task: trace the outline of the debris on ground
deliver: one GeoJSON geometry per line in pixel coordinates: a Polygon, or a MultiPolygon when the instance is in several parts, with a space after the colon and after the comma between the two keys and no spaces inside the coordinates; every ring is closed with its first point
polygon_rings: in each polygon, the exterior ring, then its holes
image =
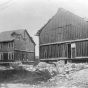
{"type": "Polygon", "coordinates": [[[13,87],[14,88],[24,88],[28,87],[33,88],[64,88],[62,87],[67,88],[88,88],[88,63],[73,63],[63,64],[59,61],[57,62],[56,62],[52,64],[47,63],[43,62],[40,62],[37,66],[29,65],[20,64],[16,65],[16,68],[14,63],[14,65],[12,65],[12,68],[14,69],[10,69],[6,70],[6,68],[2,68],[5,70],[0,70],[0,81],[1,85],[0,86],[6,86],[7,84],[8,88],[12,88],[12,85],[11,87],[11,84],[15,86],[16,87],[13,87]],[[6,85],[3,84],[5,83],[6,85]]]}

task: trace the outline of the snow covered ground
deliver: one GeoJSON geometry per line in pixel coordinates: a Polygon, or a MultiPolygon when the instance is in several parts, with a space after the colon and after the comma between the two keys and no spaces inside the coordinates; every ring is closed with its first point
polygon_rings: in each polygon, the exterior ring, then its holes
{"type": "MultiPolygon", "coordinates": [[[[18,78],[18,79],[10,81],[10,83],[7,79],[8,82],[4,82],[0,84],[0,88],[88,88],[88,63],[82,63],[78,64],[70,63],[66,65],[59,64],[59,62],[55,63],[56,65],[56,66],[45,63],[40,63],[35,67],[27,65],[20,65],[23,66],[27,71],[28,72],[23,71],[19,72],[20,71],[16,71],[19,73],[14,72],[16,73],[13,73],[13,75],[11,75],[14,79],[17,78],[18,78]],[[38,82],[38,84],[34,84],[32,83],[31,85],[31,82],[38,82]],[[55,75],[52,74],[54,73],[55,75]]],[[[11,73],[13,72],[8,72],[8,74],[11,73]]]]}

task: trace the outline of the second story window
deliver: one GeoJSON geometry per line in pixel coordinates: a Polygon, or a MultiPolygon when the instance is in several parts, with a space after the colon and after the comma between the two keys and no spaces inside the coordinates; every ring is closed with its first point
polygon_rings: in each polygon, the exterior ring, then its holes
{"type": "Polygon", "coordinates": [[[9,42],[8,44],[8,48],[10,48],[14,47],[14,43],[13,42],[9,42]]]}
{"type": "Polygon", "coordinates": [[[0,50],[2,48],[2,44],[4,43],[0,43],[0,50]]]}

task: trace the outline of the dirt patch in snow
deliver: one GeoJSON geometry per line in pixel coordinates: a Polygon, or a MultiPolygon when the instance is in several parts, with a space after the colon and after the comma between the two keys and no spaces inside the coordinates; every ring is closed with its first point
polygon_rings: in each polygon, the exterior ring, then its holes
{"type": "Polygon", "coordinates": [[[44,82],[51,78],[51,76],[49,72],[47,70],[38,72],[33,72],[25,70],[18,70],[12,69],[14,70],[8,70],[0,71],[0,83],[19,83],[32,84],[38,84],[40,82],[44,81],[44,82]]]}

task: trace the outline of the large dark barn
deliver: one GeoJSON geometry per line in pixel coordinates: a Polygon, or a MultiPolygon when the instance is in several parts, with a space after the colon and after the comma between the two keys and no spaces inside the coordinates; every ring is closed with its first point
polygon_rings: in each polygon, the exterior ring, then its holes
{"type": "Polygon", "coordinates": [[[66,61],[71,61],[75,62],[80,61],[87,61],[88,57],[88,22],[87,22],[82,18],[70,12],[65,10],[65,9],[60,8],[57,12],[43,27],[37,32],[37,36],[39,36],[39,57],[41,61],[47,61],[47,62],[49,61],[62,60],[62,59],[66,61]]]}

